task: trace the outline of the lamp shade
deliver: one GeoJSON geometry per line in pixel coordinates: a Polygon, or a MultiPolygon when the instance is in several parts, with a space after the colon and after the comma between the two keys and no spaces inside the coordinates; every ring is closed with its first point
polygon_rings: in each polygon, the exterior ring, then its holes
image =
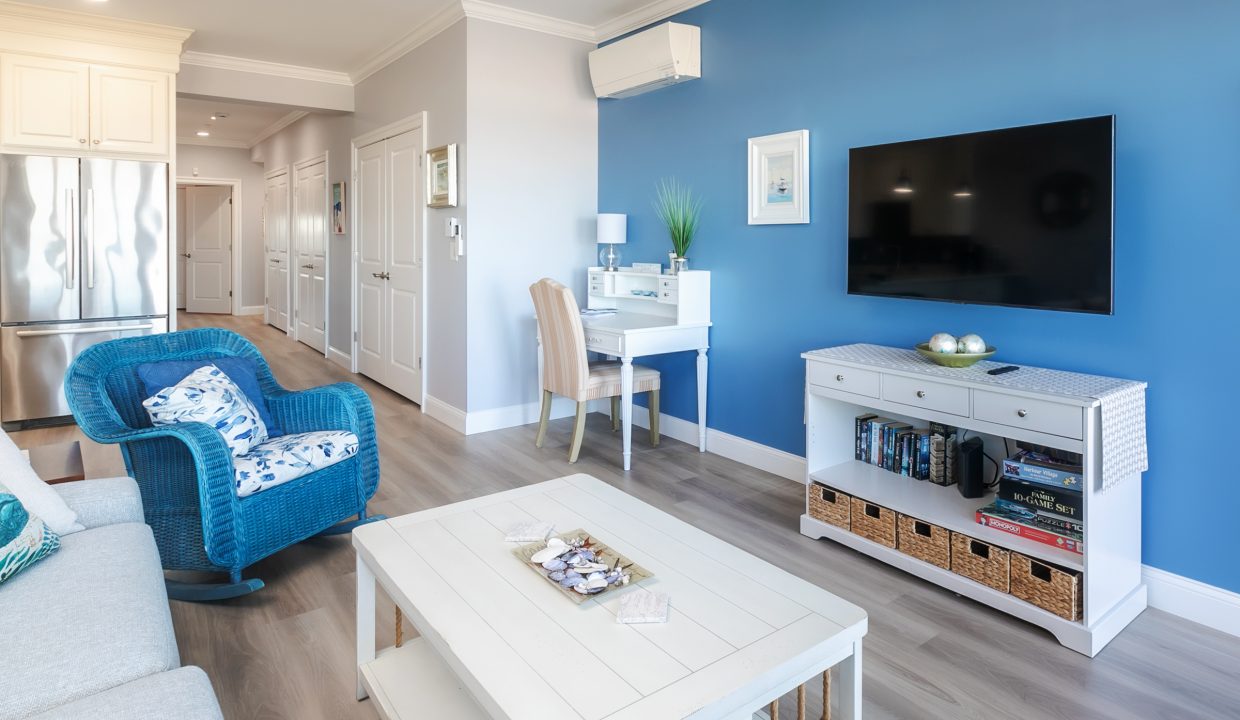
{"type": "Polygon", "coordinates": [[[625,244],[627,236],[627,214],[606,213],[597,215],[597,244],[625,244]]]}

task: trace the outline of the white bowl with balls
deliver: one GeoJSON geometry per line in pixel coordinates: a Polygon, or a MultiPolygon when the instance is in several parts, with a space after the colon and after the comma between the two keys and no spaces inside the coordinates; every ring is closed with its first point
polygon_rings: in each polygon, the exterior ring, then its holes
{"type": "Polygon", "coordinates": [[[948,333],[936,333],[927,342],[918,344],[915,348],[921,355],[942,366],[957,368],[968,367],[995,354],[995,348],[987,345],[981,336],[972,333],[957,337],[948,333]]]}

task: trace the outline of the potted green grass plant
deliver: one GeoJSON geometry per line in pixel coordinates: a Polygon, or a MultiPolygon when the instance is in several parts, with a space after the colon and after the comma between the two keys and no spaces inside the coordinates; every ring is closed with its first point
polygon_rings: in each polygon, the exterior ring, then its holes
{"type": "Polygon", "coordinates": [[[657,186],[654,207],[658,216],[668,229],[673,248],[669,255],[671,273],[676,274],[688,267],[688,253],[700,225],[702,202],[700,198],[696,198],[690,189],[674,179],[662,179],[657,186]]]}

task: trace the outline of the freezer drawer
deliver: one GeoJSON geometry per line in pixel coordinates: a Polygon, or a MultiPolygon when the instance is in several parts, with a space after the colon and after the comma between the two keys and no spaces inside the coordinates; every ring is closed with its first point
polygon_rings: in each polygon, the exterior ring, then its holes
{"type": "Polygon", "coordinates": [[[63,393],[63,383],[67,367],[80,352],[91,345],[118,338],[167,332],[167,318],[12,326],[0,327],[0,420],[7,423],[65,416],[71,414],[63,393]]]}

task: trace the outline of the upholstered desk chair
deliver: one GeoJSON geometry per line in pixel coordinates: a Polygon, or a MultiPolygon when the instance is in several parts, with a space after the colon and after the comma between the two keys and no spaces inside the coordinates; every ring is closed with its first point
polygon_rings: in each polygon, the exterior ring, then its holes
{"type": "MultiPolygon", "coordinates": [[[[621,362],[589,362],[587,354],[584,331],[579,307],[571,290],[556,281],[545,278],[529,286],[538,319],[543,357],[543,378],[541,414],[536,446],[541,448],[544,442],[554,394],[576,401],[576,418],[569,456],[569,463],[577,462],[584,433],[588,401],[610,397],[614,431],[619,421],[619,401],[621,393],[621,362]]],[[[659,445],[659,407],[660,373],[652,368],[633,365],[633,394],[647,392],[651,445],[659,445]]]]}
{"type": "Polygon", "coordinates": [[[228,573],[227,584],[206,584],[166,581],[171,598],[195,601],[233,598],[264,587],[260,578],[241,579],[242,569],[284,548],[315,535],[347,533],[356,525],[384,518],[367,515],[366,504],[378,488],[379,470],[372,404],[364,392],[349,382],[292,392],[278,385],[260,351],[244,337],[226,330],[209,328],[116,340],[89,347],[70,366],[64,383],[68,402],[82,431],[96,443],[119,444],[127,470],[140,486],[146,522],[152,527],[164,569],[228,573]],[[326,430],[347,430],[358,436],[357,454],[335,464],[257,493],[239,498],[234,475],[234,458],[220,433],[203,422],[188,422],[153,427],[142,402],[147,396],[136,366],[160,360],[208,360],[231,357],[250,358],[256,363],[258,385],[273,418],[285,435],[326,430]]]}

